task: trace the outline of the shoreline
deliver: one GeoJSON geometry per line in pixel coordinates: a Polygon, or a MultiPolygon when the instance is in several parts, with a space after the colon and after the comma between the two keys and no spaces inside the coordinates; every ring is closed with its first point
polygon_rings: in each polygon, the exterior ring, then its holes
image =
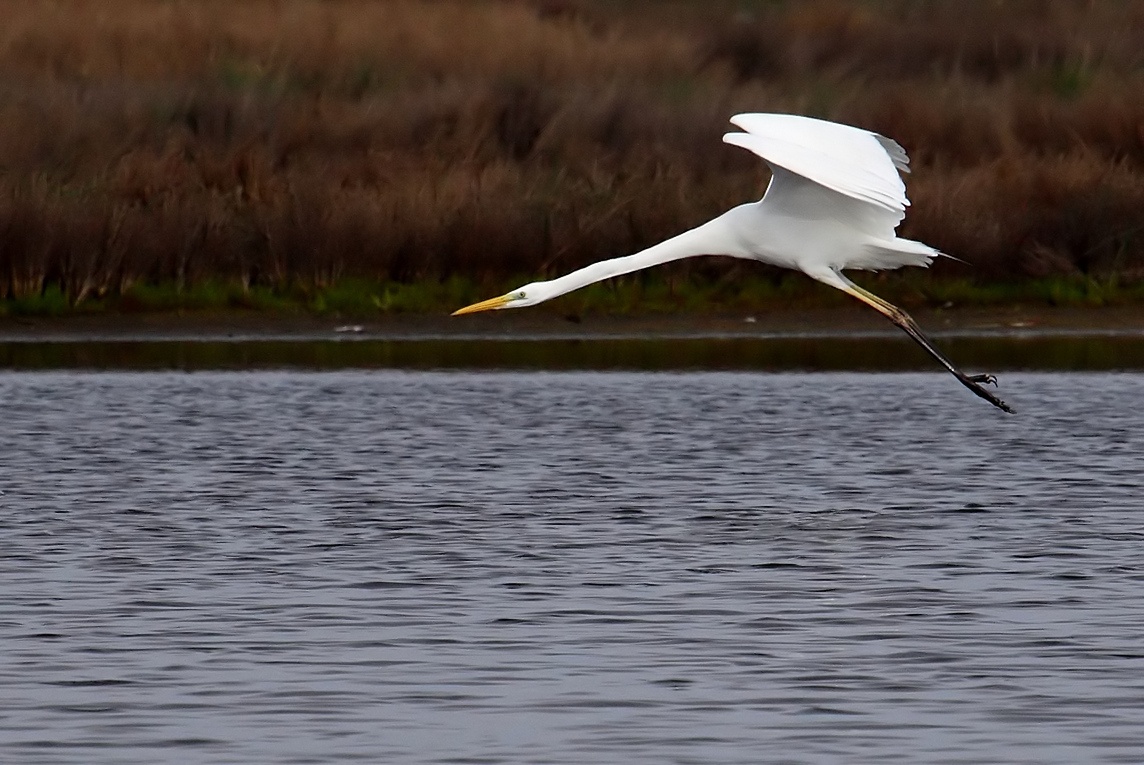
{"type": "MultiPolygon", "coordinates": [[[[115,342],[216,342],[389,340],[394,341],[443,340],[500,341],[620,339],[793,338],[896,337],[902,333],[879,316],[859,306],[806,309],[784,309],[746,314],[692,314],[565,317],[546,311],[501,312],[461,317],[438,314],[399,314],[368,317],[241,311],[222,311],[75,315],[55,317],[0,317],[0,343],[115,342]]],[[[1011,306],[1002,308],[923,309],[910,312],[929,335],[940,337],[1144,336],[1144,306],[1082,307],[1011,306]]]]}
{"type": "MultiPolygon", "coordinates": [[[[590,370],[941,371],[907,336],[875,313],[856,306],[798,311],[784,308],[756,315],[589,316],[577,321],[546,311],[498,312],[453,318],[447,315],[404,314],[365,318],[244,312],[240,313],[108,315],[0,322],[0,369],[7,371],[56,370],[173,370],[182,371],[284,369],[590,370]]],[[[914,312],[927,333],[963,369],[986,369],[997,374],[1013,370],[1106,371],[1144,370],[1144,310],[1123,307],[1094,309],[943,309],[914,312]]]]}

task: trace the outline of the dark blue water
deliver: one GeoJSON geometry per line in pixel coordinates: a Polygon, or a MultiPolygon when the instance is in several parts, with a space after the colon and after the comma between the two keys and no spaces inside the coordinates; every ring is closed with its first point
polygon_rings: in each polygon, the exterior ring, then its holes
{"type": "Polygon", "coordinates": [[[212,373],[0,373],[0,763],[379,762],[440,763],[1140,762],[1144,754],[1144,405],[1144,374],[1004,374],[1002,394],[1020,413],[1010,417],[977,400],[945,374],[763,373],[501,373],[363,371],[212,373]]]}

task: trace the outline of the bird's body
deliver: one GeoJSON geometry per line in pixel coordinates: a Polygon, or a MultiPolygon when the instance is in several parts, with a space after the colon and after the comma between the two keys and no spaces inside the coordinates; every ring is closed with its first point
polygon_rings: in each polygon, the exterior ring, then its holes
{"type": "Polygon", "coordinates": [[[882,270],[907,266],[927,266],[942,253],[920,242],[897,237],[896,230],[909,204],[899,171],[909,172],[908,158],[902,147],[892,140],[866,130],[801,116],[780,114],[740,114],[730,120],[745,132],[727,133],[723,141],[748,149],[769,163],[773,177],[762,200],[738,206],[708,222],[633,255],[601,261],[550,281],[531,283],[509,293],[457,311],[454,315],[486,310],[534,305],[588,284],[679,259],[701,255],[721,255],[757,261],[799,271],[851,295],[886,315],[978,396],[1009,412],[1013,410],[981,385],[995,380],[989,375],[966,376],[941,354],[906,313],[858,286],[841,273],[845,269],[882,270]]]}

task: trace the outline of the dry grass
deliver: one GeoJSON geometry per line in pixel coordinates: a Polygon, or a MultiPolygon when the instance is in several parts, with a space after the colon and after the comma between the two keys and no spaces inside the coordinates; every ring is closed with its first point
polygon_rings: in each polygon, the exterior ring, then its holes
{"type": "MultiPolygon", "coordinates": [[[[1144,275],[1144,2],[984,0],[959,3],[837,0],[744,4],[548,0],[524,1],[212,0],[0,0],[0,282],[0,297],[17,298],[59,288],[74,302],[151,282],[188,286],[221,279],[250,287],[326,286],[349,276],[407,281],[463,276],[491,282],[522,274],[556,274],[594,259],[631,252],[757,194],[767,177],[761,164],[718,142],[729,115],[742,110],[792,111],[849,121],[895,136],[911,151],[915,166],[906,232],[974,263],[940,265],[934,275],[999,281],[1064,276],[1136,282],[1144,275]]],[[[674,273],[727,274],[723,263],[676,264],[674,273]]]]}

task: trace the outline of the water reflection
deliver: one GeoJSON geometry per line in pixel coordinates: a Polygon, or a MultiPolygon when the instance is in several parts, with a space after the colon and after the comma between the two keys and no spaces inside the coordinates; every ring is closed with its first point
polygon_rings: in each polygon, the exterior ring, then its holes
{"type": "MultiPolygon", "coordinates": [[[[0,342],[0,368],[19,369],[83,368],[174,369],[212,369],[289,367],[323,369],[352,368],[411,368],[602,369],[660,370],[664,369],[765,370],[905,370],[934,368],[933,362],[906,338],[894,336],[860,336],[852,337],[737,337],[650,339],[627,338],[494,340],[486,339],[453,339],[188,341],[0,342]]],[[[1115,370],[1144,369],[1144,336],[1094,336],[1032,336],[947,337],[937,343],[965,368],[1051,370],[1115,370]]]]}

